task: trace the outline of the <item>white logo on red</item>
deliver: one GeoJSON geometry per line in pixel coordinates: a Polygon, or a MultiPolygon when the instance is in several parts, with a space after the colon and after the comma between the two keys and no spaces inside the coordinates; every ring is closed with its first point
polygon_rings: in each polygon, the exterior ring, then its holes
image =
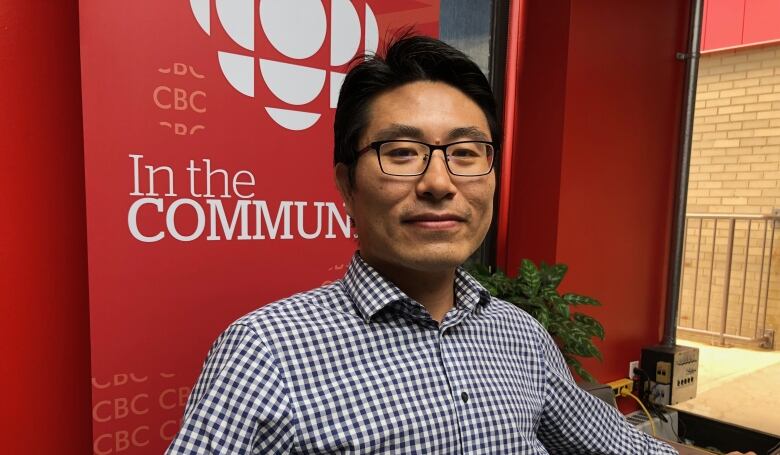
{"type": "MultiPolygon", "coordinates": [[[[218,51],[218,59],[222,72],[232,87],[247,97],[255,97],[255,64],[259,68],[260,76],[274,96],[291,108],[264,107],[268,114],[279,125],[290,130],[304,130],[315,124],[322,114],[305,109],[322,91],[328,77],[330,90],[330,107],[335,109],[345,74],[331,69],[348,63],[362,47],[365,52],[375,52],[378,45],[378,25],[372,9],[366,3],[364,14],[365,31],[361,35],[361,24],[358,12],[349,0],[330,0],[330,68],[326,69],[259,58],[246,54],[254,51],[257,10],[261,27],[271,45],[283,55],[303,63],[319,51],[324,44],[328,23],[328,15],[322,0],[260,0],[257,8],[258,0],[216,0],[217,16],[228,36],[243,49],[239,52],[218,51]]],[[[207,34],[211,33],[210,0],[190,0],[191,8],[198,23],[207,34]]]]}

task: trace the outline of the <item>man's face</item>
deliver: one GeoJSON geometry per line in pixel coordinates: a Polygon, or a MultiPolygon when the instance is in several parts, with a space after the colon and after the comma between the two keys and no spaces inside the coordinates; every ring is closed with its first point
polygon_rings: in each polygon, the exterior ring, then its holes
{"type": "MultiPolygon", "coordinates": [[[[382,173],[374,150],[362,154],[356,163],[354,187],[349,188],[347,170],[344,165],[337,166],[337,181],[349,214],[355,221],[362,257],[372,266],[430,272],[452,269],[463,263],[477,248],[485,236],[491,221],[495,179],[494,172],[481,176],[455,176],[448,172],[442,150],[433,151],[427,171],[421,176],[393,176],[382,173]]],[[[444,83],[421,81],[407,84],[380,95],[370,104],[368,125],[359,146],[363,148],[373,141],[403,139],[416,140],[432,144],[442,144],[467,140],[492,140],[486,118],[479,106],[458,89],[444,83]]]]}

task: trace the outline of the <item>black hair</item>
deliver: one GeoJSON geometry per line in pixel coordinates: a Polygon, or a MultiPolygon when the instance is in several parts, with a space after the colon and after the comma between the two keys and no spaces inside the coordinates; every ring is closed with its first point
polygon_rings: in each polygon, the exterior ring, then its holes
{"type": "Polygon", "coordinates": [[[364,55],[355,59],[342,84],[334,120],[334,164],[343,163],[349,167],[349,183],[354,185],[354,171],[360,139],[367,126],[370,104],[380,94],[406,84],[418,81],[428,81],[445,83],[461,91],[478,105],[486,117],[493,143],[500,149],[502,132],[496,109],[496,102],[487,79],[478,66],[462,52],[435,38],[415,35],[406,30],[399,36],[389,41],[385,51],[375,55],[364,55]]]}

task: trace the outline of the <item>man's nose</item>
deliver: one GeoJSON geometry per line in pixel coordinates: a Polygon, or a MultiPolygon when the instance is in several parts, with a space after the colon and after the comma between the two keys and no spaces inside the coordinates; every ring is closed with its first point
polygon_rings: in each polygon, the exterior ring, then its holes
{"type": "Polygon", "coordinates": [[[436,199],[441,199],[451,197],[457,192],[457,187],[453,184],[452,176],[447,168],[446,157],[443,150],[439,149],[434,149],[429,157],[430,162],[426,171],[421,177],[417,185],[417,191],[420,196],[436,199]],[[439,150],[440,154],[436,153],[439,150]]]}

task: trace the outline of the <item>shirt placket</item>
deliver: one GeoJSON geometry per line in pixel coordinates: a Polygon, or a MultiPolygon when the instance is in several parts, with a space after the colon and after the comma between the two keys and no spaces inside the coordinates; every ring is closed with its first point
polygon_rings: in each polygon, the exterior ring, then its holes
{"type": "Polygon", "coordinates": [[[436,333],[436,339],[437,353],[441,367],[446,379],[451,405],[456,417],[457,425],[457,439],[459,448],[458,453],[464,454],[464,439],[463,441],[464,430],[462,426],[464,411],[461,407],[465,405],[468,400],[468,395],[461,389],[456,381],[457,375],[450,371],[453,362],[448,357],[450,344],[448,341],[450,337],[448,335],[449,330],[456,321],[452,320],[448,321],[445,319],[444,323],[439,327],[436,333]]]}

